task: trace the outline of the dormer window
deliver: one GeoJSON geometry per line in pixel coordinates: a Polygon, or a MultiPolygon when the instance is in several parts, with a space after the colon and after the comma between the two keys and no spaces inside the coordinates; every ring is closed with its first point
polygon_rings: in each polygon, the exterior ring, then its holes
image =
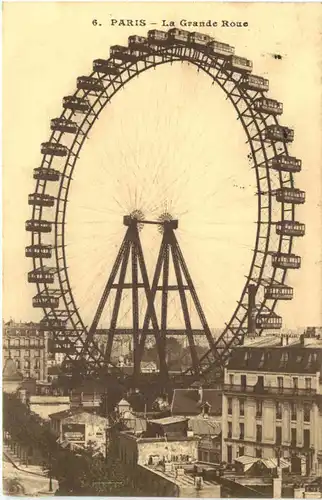
{"type": "Polygon", "coordinates": [[[202,406],[202,414],[205,415],[209,415],[210,413],[211,405],[207,402],[205,402],[202,406]]]}
{"type": "Polygon", "coordinates": [[[287,363],[289,358],[289,356],[288,352],[283,352],[280,359],[280,367],[284,367],[287,363]]]}

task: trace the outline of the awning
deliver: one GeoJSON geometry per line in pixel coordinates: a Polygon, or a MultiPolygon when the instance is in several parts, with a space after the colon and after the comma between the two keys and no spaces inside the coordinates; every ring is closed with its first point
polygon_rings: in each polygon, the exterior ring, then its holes
{"type": "Polygon", "coordinates": [[[291,464],[286,460],[281,458],[280,460],[280,464],[278,465],[278,459],[276,458],[272,458],[270,459],[260,459],[261,461],[267,468],[272,469],[279,467],[283,469],[288,468],[289,468],[291,464]]]}
{"type": "Polygon", "coordinates": [[[244,472],[248,471],[253,465],[254,464],[260,460],[260,459],[252,457],[245,455],[238,457],[234,460],[237,462],[241,463],[244,467],[244,472]]]}

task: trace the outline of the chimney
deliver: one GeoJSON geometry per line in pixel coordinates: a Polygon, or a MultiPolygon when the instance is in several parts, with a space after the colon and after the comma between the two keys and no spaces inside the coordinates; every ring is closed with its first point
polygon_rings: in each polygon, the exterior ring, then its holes
{"type": "Polygon", "coordinates": [[[201,385],[198,390],[199,399],[198,402],[200,405],[203,401],[203,388],[201,385]]]}
{"type": "Polygon", "coordinates": [[[281,337],[281,346],[287,346],[289,343],[289,336],[286,334],[282,334],[281,337]]]}

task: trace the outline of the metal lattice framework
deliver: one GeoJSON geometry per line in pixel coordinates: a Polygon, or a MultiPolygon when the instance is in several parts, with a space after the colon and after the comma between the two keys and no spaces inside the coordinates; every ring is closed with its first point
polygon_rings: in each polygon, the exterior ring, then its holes
{"type": "Polygon", "coordinates": [[[187,373],[199,378],[215,366],[224,366],[235,346],[241,343],[247,331],[248,301],[249,286],[254,284],[256,293],[256,327],[259,334],[265,329],[282,327],[281,318],[274,311],[279,300],[292,299],[293,289],[285,284],[287,270],[300,268],[301,258],[292,253],[294,237],[303,236],[305,230],[304,225],[295,220],[295,206],[305,201],[305,193],[294,187],[294,174],[301,170],[301,161],[289,155],[288,146],[293,140],[293,130],[279,124],[278,117],[283,111],[282,104],[266,96],[269,86],[268,80],[252,74],[252,62],[234,55],[234,48],[219,42],[206,35],[173,29],[166,33],[155,30],[148,32],[148,37],[130,36],[128,47],[112,46],[109,60],[95,60],[91,75],[77,78],[77,89],[73,95],[63,98],[63,111],[59,117],[51,121],[51,134],[49,140],[41,145],[42,159],[41,166],[33,171],[36,184],[34,193],[29,196],[29,203],[32,207],[32,217],[26,223],[26,229],[31,232],[31,244],[26,249],[26,256],[32,259],[33,269],[28,276],[28,281],[36,283],[37,293],[33,300],[33,306],[44,310],[43,326],[52,332],[56,344],[66,355],[66,362],[71,363],[84,356],[88,365],[97,364],[97,355],[88,346],[88,332],[75,302],[68,275],[65,248],[65,231],[68,194],[78,157],[92,127],[114,95],[126,84],[145,71],[163,64],[179,62],[192,64],[205,73],[221,88],[233,106],[246,135],[249,148],[249,159],[254,169],[258,202],[257,229],[252,261],[238,304],[220,337],[214,341],[209,339],[209,351],[198,362],[198,371],[193,366],[187,373]],[[45,219],[47,207],[52,207],[53,215],[49,220],[45,219]],[[48,185],[56,191],[54,195],[48,195],[48,185]],[[48,233],[53,240],[48,241],[48,233]]]}

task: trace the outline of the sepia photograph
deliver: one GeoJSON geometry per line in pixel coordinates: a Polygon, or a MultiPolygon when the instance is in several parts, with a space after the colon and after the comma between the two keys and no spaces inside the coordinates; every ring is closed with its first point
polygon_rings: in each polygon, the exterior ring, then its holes
{"type": "Polygon", "coordinates": [[[139,2],[6,2],[2,9],[3,108],[2,113],[2,226],[2,495],[17,497],[85,496],[113,497],[254,498],[322,498],[322,7],[321,3],[139,2]]]}

